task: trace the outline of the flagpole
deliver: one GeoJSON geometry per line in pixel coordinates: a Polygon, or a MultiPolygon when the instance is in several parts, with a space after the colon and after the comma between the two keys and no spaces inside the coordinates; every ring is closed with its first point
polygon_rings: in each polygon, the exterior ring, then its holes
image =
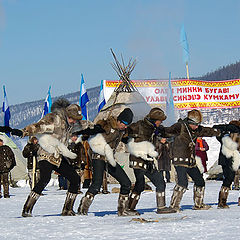
{"type": "Polygon", "coordinates": [[[189,81],[189,70],[188,63],[186,63],[186,68],[187,74],[187,78],[189,81]]]}

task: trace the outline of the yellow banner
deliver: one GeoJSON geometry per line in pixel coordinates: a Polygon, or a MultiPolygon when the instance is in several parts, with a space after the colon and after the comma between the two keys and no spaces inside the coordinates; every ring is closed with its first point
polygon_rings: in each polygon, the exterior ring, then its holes
{"type": "MultiPolygon", "coordinates": [[[[173,100],[175,108],[180,109],[203,108],[233,108],[240,107],[240,79],[236,79],[223,81],[210,81],[194,80],[183,79],[179,80],[171,80],[173,100]]],[[[169,99],[169,95],[168,80],[133,80],[132,82],[148,103],[152,106],[158,106],[163,107],[166,105],[166,101],[169,99]]],[[[104,80],[104,92],[105,100],[107,101],[116,87],[121,82],[112,80],[104,80]]]]}

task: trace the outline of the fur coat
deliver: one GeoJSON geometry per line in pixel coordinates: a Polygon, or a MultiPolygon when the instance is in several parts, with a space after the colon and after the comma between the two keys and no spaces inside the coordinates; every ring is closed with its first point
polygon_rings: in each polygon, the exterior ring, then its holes
{"type": "MultiPolygon", "coordinates": [[[[180,119],[178,122],[173,125],[169,127],[166,127],[165,130],[166,137],[174,137],[174,139],[172,147],[172,156],[173,164],[177,166],[192,167],[196,167],[195,150],[195,145],[197,137],[206,137],[219,136],[220,134],[220,130],[216,130],[212,128],[208,127],[204,127],[200,125],[198,127],[195,131],[191,129],[186,120],[184,120],[180,119]]],[[[198,161],[199,163],[202,161],[198,161]]]]}
{"type": "Polygon", "coordinates": [[[224,166],[228,166],[232,168],[234,170],[232,171],[237,171],[239,167],[240,163],[240,157],[239,150],[240,142],[240,138],[239,134],[235,133],[230,133],[232,134],[228,135],[217,137],[218,140],[221,144],[221,146],[219,154],[218,164],[224,166]]]}
{"type": "Polygon", "coordinates": [[[155,166],[157,166],[157,162],[156,157],[157,157],[159,152],[155,151],[155,146],[154,144],[156,140],[155,138],[155,134],[156,128],[153,123],[151,123],[146,117],[142,120],[140,120],[135,123],[132,123],[128,128],[128,136],[133,139],[131,139],[127,144],[128,150],[130,154],[130,167],[134,168],[135,169],[145,169],[145,171],[148,167],[149,163],[148,161],[154,162],[155,160],[155,166]]]}
{"type": "Polygon", "coordinates": [[[55,165],[59,167],[61,163],[61,155],[71,158],[76,158],[76,154],[69,151],[67,147],[72,128],[73,127],[67,123],[67,117],[66,113],[64,109],[60,109],[56,111],[48,114],[43,117],[39,122],[29,125],[23,129],[24,135],[30,136],[34,135],[38,138],[40,147],[38,153],[38,161],[46,160],[55,165]]]}
{"type": "MultiPolygon", "coordinates": [[[[38,145],[40,144],[34,144],[30,142],[28,142],[26,146],[24,148],[22,152],[23,157],[26,158],[27,158],[27,169],[29,170],[33,169],[33,157],[35,156],[37,161],[37,154],[37,153],[40,146],[38,145]]],[[[39,169],[38,162],[37,162],[36,169],[39,169]]]]}
{"type": "Polygon", "coordinates": [[[10,171],[15,165],[16,167],[16,163],[14,154],[10,147],[6,145],[2,145],[4,146],[0,146],[0,173],[6,173],[10,171]]]}
{"type": "Polygon", "coordinates": [[[115,157],[114,156],[115,150],[125,134],[125,130],[119,130],[117,126],[117,119],[114,117],[110,117],[109,119],[97,121],[99,122],[95,123],[101,126],[101,127],[104,131],[103,133],[99,133],[89,138],[88,142],[90,147],[92,151],[92,159],[107,160],[111,165],[115,167],[116,165],[115,157]]]}

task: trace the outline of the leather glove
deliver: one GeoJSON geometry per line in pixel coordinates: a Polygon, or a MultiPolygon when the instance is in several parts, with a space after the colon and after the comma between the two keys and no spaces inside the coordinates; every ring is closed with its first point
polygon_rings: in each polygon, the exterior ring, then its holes
{"type": "Polygon", "coordinates": [[[12,131],[12,128],[8,126],[0,126],[0,132],[8,133],[12,131]]]}
{"type": "Polygon", "coordinates": [[[21,137],[23,137],[23,131],[18,129],[12,129],[11,134],[14,135],[21,137]]]}

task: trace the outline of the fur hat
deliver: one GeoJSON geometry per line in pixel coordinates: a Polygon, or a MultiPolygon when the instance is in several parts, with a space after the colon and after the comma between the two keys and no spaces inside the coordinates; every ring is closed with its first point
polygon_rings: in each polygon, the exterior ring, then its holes
{"type": "Polygon", "coordinates": [[[167,117],[164,112],[164,111],[157,107],[153,108],[152,108],[147,116],[150,120],[157,121],[157,120],[164,121],[167,117]]]}
{"type": "Polygon", "coordinates": [[[79,105],[75,104],[70,104],[70,105],[66,107],[66,112],[68,117],[73,119],[76,120],[81,120],[82,118],[82,114],[81,107],[79,105]]]}
{"type": "Polygon", "coordinates": [[[240,121],[234,120],[233,120],[228,123],[231,124],[238,126],[239,128],[240,126],[240,121]]]}
{"type": "Polygon", "coordinates": [[[30,136],[29,138],[29,142],[32,143],[34,143],[34,140],[38,140],[37,137],[33,136],[30,136]]]}
{"type": "Polygon", "coordinates": [[[195,109],[190,111],[189,110],[187,120],[189,124],[197,125],[201,123],[203,119],[202,114],[199,110],[195,109]]]}
{"type": "Polygon", "coordinates": [[[131,123],[133,119],[133,113],[130,108],[126,108],[118,115],[117,120],[125,124],[126,125],[132,124],[131,123]]]}

